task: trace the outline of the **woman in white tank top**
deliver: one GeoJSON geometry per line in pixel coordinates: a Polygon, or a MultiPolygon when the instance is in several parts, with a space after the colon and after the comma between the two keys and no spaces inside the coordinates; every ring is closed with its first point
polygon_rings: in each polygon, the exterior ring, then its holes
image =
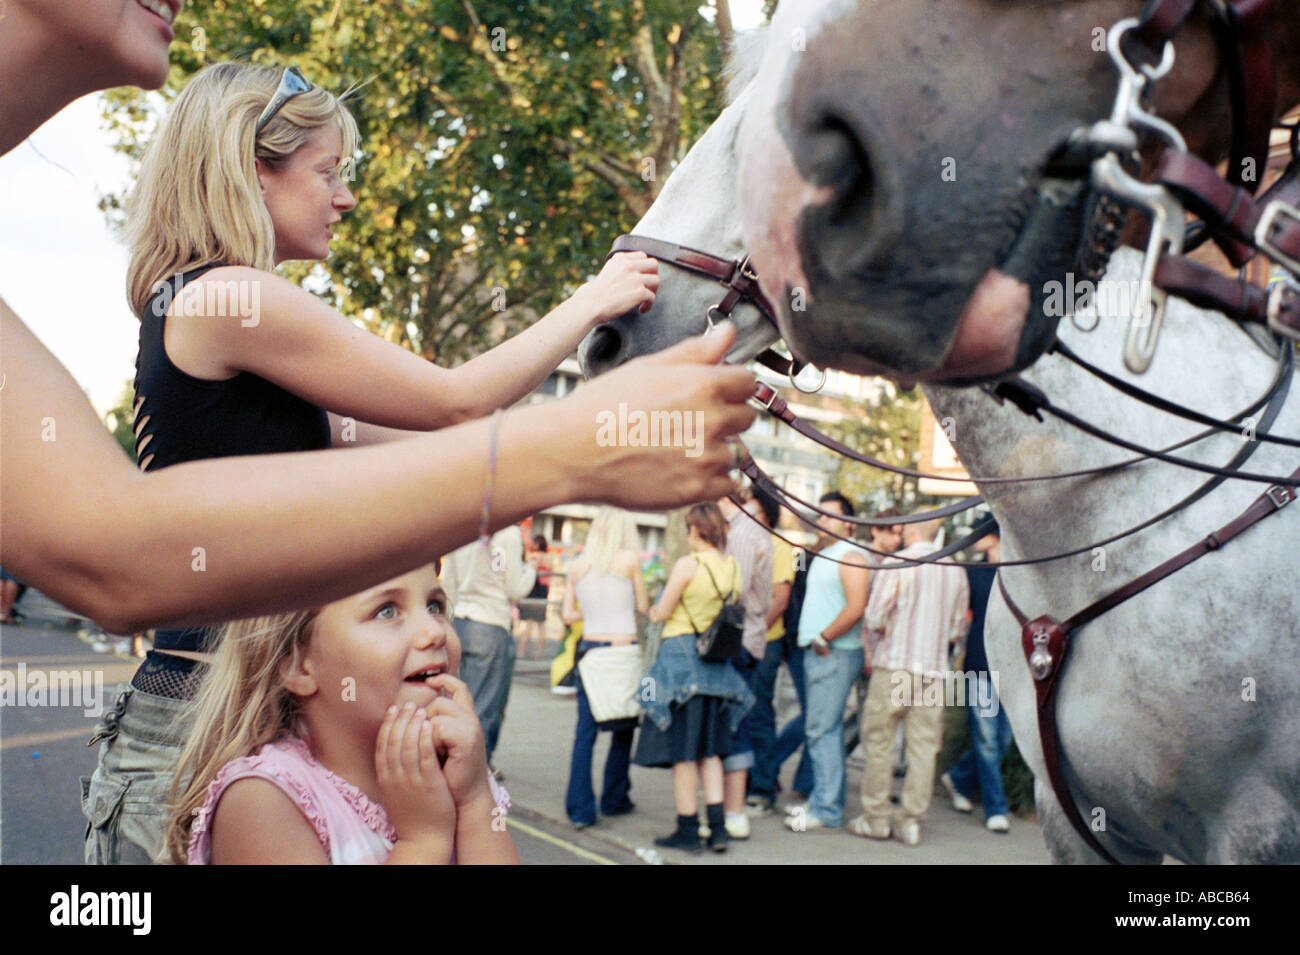
{"type": "MultiPolygon", "coordinates": [[[[639,539],[630,513],[611,507],[602,507],[593,521],[582,553],[568,568],[562,615],[567,626],[582,621],[583,632],[574,663],[593,648],[633,644],[637,641],[636,612],[647,613],[648,601],[639,561],[639,539]]],[[[614,733],[606,763],[600,806],[601,815],[614,816],[632,812],[628,771],[636,720],[630,719],[597,724],[592,715],[586,691],[580,676],[576,677],[578,716],[565,809],[573,825],[580,830],[596,823],[597,807],[591,773],[592,757],[597,731],[604,728],[614,733]]]]}

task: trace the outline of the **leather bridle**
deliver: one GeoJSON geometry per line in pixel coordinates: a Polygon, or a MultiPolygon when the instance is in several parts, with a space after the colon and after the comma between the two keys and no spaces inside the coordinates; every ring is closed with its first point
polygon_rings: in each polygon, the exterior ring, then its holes
{"type": "Polygon", "coordinates": [[[1212,308],[1240,322],[1261,324],[1277,334],[1300,339],[1300,290],[1293,282],[1300,276],[1300,171],[1293,134],[1293,162],[1266,194],[1255,198],[1267,169],[1276,98],[1275,64],[1272,33],[1273,0],[1149,0],[1142,16],[1121,21],[1109,30],[1106,47],[1120,75],[1119,91],[1110,118],[1074,132],[1064,148],[1061,165],[1089,178],[1093,189],[1106,198],[1087,230],[1082,255],[1094,255],[1099,236],[1115,235],[1114,202],[1144,211],[1150,222],[1137,307],[1130,322],[1124,353],[1125,365],[1136,374],[1146,371],[1153,357],[1168,295],[1180,297],[1199,307],[1212,308]],[[1220,177],[1208,163],[1189,152],[1180,131],[1148,109],[1154,87],[1173,67],[1175,38],[1198,8],[1208,11],[1228,78],[1233,114],[1232,142],[1227,177],[1220,177]],[[1269,292],[1196,263],[1183,254],[1212,238],[1239,269],[1260,251],[1289,273],[1292,281],[1280,282],[1269,292]],[[1145,184],[1134,175],[1142,142],[1154,138],[1164,147],[1152,181],[1145,184]],[[1188,230],[1185,209],[1202,218],[1188,230]]]}
{"type": "MultiPolygon", "coordinates": [[[[762,290],[748,254],[735,258],[726,258],[668,241],[638,235],[626,234],[615,239],[607,258],[619,252],[641,252],[659,261],[690,273],[717,281],[727,289],[720,301],[705,311],[707,329],[712,329],[716,321],[728,320],[737,306],[743,302],[755,307],[780,335],[775,309],[762,290]]],[[[788,376],[793,384],[805,364],[793,358],[787,358],[769,347],[753,359],[778,374],[788,376]]]]}

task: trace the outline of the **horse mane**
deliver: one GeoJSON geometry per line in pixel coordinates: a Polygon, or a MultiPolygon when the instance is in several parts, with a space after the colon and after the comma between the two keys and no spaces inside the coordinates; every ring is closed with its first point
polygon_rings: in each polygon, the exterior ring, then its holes
{"type": "Polygon", "coordinates": [[[725,89],[725,106],[731,106],[758,72],[769,38],[769,27],[765,25],[754,29],[735,34],[731,47],[726,53],[723,74],[725,89]]]}

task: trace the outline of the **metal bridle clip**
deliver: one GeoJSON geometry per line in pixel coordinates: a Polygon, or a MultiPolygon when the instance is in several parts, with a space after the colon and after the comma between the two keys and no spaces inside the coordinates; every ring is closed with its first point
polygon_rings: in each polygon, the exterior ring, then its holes
{"type": "MultiPolygon", "coordinates": [[[[1092,186],[1121,201],[1143,208],[1151,219],[1151,232],[1143,263],[1136,306],[1125,337],[1124,362],[1129,371],[1139,374],[1147,371],[1153,358],[1165,311],[1167,295],[1153,281],[1159,261],[1166,253],[1176,255],[1182,252],[1184,237],[1184,210],[1177,198],[1163,186],[1143,183],[1128,173],[1114,150],[1096,159],[1092,165],[1092,186]]],[[[1154,66],[1134,65],[1121,50],[1124,36],[1141,25],[1135,17],[1118,22],[1108,33],[1107,49],[1120,74],[1120,84],[1110,121],[1093,128],[1096,142],[1128,145],[1120,130],[1148,130],[1166,141],[1173,150],[1187,152],[1186,142],[1174,126],[1143,109],[1143,95],[1148,86],[1167,74],[1174,64],[1174,47],[1166,42],[1160,63],[1154,66]]]]}
{"type": "Polygon", "coordinates": [[[1120,200],[1142,208],[1151,219],[1150,235],[1143,262],[1135,309],[1129,324],[1124,351],[1124,362],[1130,371],[1139,374],[1147,371],[1153,358],[1166,307],[1167,294],[1155,284],[1155,271],[1164,254],[1179,255],[1183,248],[1183,207],[1171,193],[1161,186],[1143,183],[1130,176],[1122,167],[1117,157],[1112,153],[1095,160],[1093,166],[1093,183],[1096,188],[1120,200]]]}
{"type": "MultiPolygon", "coordinates": [[[[825,386],[827,379],[827,373],[825,369],[818,368],[819,379],[817,385],[810,389],[802,387],[797,380],[796,373],[793,369],[792,363],[792,370],[788,375],[791,385],[798,391],[804,394],[816,394],[825,386]]],[[[811,366],[805,365],[805,368],[811,366]]]]}

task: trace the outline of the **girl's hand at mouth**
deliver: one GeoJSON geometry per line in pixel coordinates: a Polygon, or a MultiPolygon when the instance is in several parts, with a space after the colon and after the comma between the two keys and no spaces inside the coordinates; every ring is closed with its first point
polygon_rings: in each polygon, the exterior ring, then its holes
{"type": "Polygon", "coordinates": [[[375,762],[381,801],[398,834],[398,844],[404,843],[444,863],[450,860],[456,823],[456,803],[439,763],[436,730],[428,712],[407,703],[402,708],[390,707],[379,730],[375,750],[375,762]]]}
{"type": "Polygon", "coordinates": [[[438,742],[438,755],[443,759],[442,772],[458,810],[480,799],[492,802],[489,785],[485,743],[481,725],[476,715],[472,695],[463,681],[444,672],[426,681],[441,694],[429,707],[438,742]]]}

